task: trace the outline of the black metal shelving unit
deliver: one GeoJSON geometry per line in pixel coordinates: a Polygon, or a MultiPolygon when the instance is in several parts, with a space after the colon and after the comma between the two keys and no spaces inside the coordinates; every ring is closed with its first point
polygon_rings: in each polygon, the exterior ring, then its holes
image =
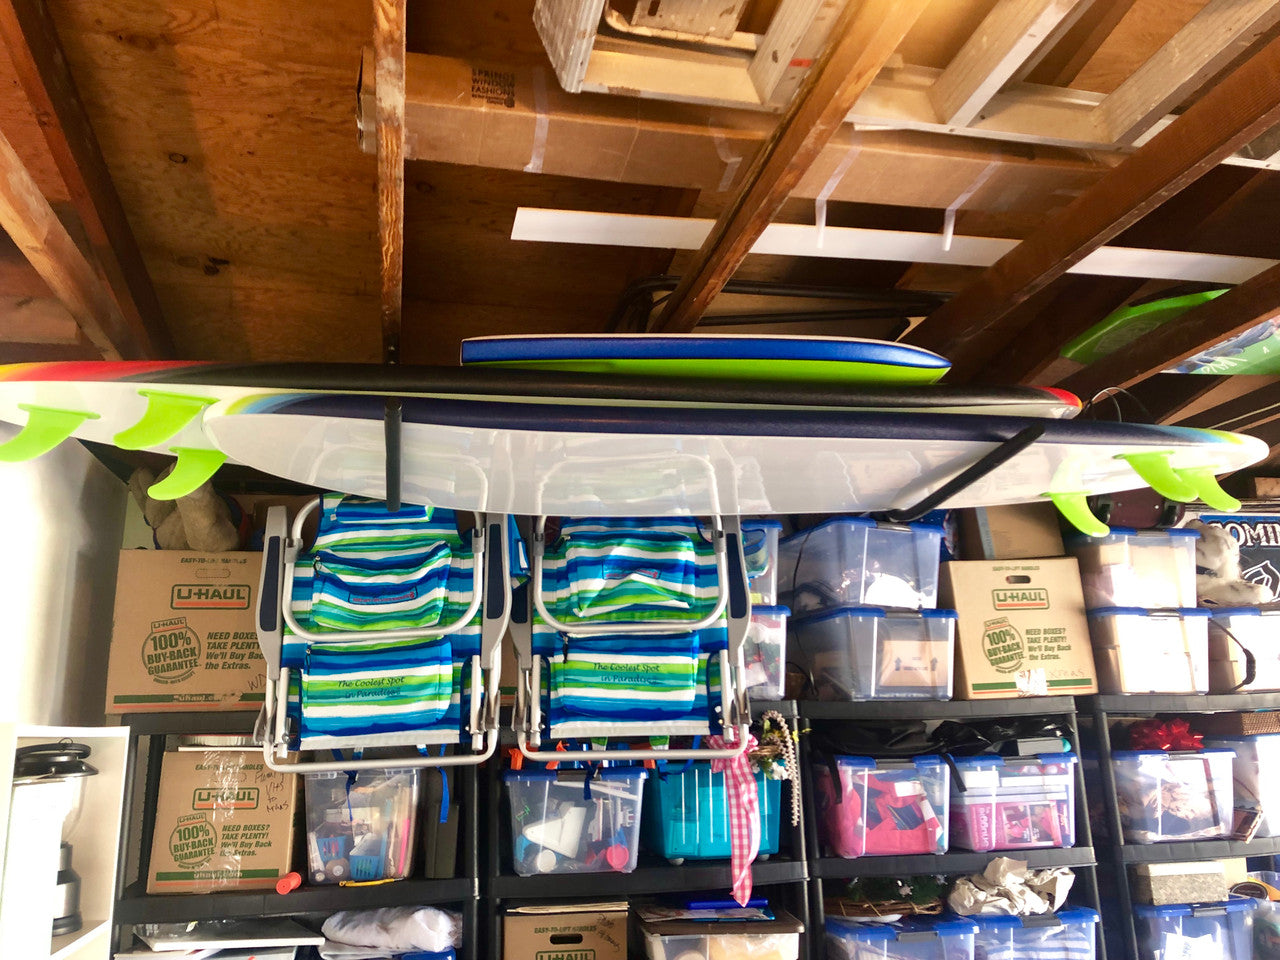
{"type": "Polygon", "coordinates": [[[132,944],[132,926],[154,922],[182,922],[208,919],[289,916],[321,920],[338,910],[413,905],[445,905],[462,913],[464,942],[458,956],[470,960],[484,956],[478,950],[479,916],[478,775],[475,767],[457,768],[463,820],[459,835],[459,860],[455,877],[442,879],[416,877],[372,886],[308,885],[283,895],[270,891],[234,891],[204,894],[147,894],[145,880],[149,865],[160,778],[167,736],[203,734],[249,735],[258,714],[243,712],[125,714],[120,720],[130,731],[114,922],[118,948],[132,944]],[[139,762],[145,749],[147,761],[142,784],[140,829],[133,830],[139,762]],[[125,868],[130,850],[138,851],[138,879],[131,879],[125,868]]]}
{"type": "MultiPolygon", "coordinates": [[[[612,873],[545,874],[525,878],[514,873],[511,861],[512,842],[509,809],[501,775],[506,767],[505,749],[515,745],[504,724],[503,754],[488,763],[483,778],[486,875],[481,886],[485,912],[484,926],[487,937],[482,956],[502,957],[504,910],[508,906],[589,900],[605,900],[676,893],[717,892],[727,894],[733,882],[728,859],[686,860],[678,865],[643,852],[633,873],[612,873]]],[[[790,802],[784,788],[781,814],[779,854],[752,864],[754,891],[806,921],[810,911],[804,818],[794,829],[790,824],[790,802]]],[[[752,702],[754,717],[775,709],[794,727],[797,716],[796,705],[790,701],[752,702]]],[[[801,940],[807,946],[814,934],[807,932],[801,940]]]]}
{"type": "Polygon", "coordinates": [[[1080,712],[1091,714],[1096,742],[1099,778],[1112,855],[1116,916],[1127,960],[1138,960],[1138,933],[1133,921],[1133,901],[1130,885],[1130,866],[1139,863],[1210,860],[1234,857],[1272,856],[1280,853],[1280,838],[1258,839],[1248,842],[1225,840],[1184,841],[1144,845],[1126,844],[1119,810],[1114,769],[1112,762],[1111,721],[1117,717],[1145,717],[1168,714],[1243,712],[1280,709],[1280,693],[1210,695],[1134,694],[1100,695],[1080,698],[1080,712]]]}
{"type": "MultiPolygon", "coordinates": [[[[809,957],[816,958],[823,956],[824,884],[829,881],[846,881],[861,877],[931,875],[958,876],[981,872],[993,858],[1005,856],[1027,861],[1031,868],[1071,867],[1077,876],[1072,901],[1100,910],[1097,864],[1090,825],[1082,764],[1075,767],[1076,815],[1076,846],[1062,849],[1035,849],[981,853],[954,851],[942,855],[868,856],[852,859],[823,856],[812,792],[806,781],[804,818],[810,871],[809,957]]],[[[797,703],[802,727],[811,722],[828,724],[874,720],[975,720],[1017,716],[1051,716],[1063,718],[1077,756],[1080,751],[1076,698],[1068,696],[998,700],[950,701],[907,700],[850,702],[804,701],[797,703]]],[[[811,763],[805,736],[801,738],[801,763],[807,779],[811,763]]],[[[1107,960],[1101,929],[1097,933],[1097,960],[1107,960]]]]}

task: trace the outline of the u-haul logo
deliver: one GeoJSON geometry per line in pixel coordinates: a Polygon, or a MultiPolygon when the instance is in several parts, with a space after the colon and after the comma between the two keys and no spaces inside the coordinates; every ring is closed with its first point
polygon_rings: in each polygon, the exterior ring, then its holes
{"type": "Polygon", "coordinates": [[[203,584],[175,584],[171,591],[171,608],[175,610],[196,609],[250,609],[250,589],[248,585],[230,584],[215,585],[203,584]]]}
{"type": "Polygon", "coordinates": [[[538,951],[535,956],[537,960],[595,960],[596,954],[595,949],[566,949],[563,950],[538,951]]]}
{"type": "Polygon", "coordinates": [[[259,787],[240,787],[232,789],[212,788],[198,788],[194,791],[192,806],[193,810],[257,809],[259,801],[259,787]]]}
{"type": "Polygon", "coordinates": [[[1043,588],[1001,588],[992,591],[994,610],[1032,610],[1049,609],[1050,605],[1048,591],[1043,588]]]}

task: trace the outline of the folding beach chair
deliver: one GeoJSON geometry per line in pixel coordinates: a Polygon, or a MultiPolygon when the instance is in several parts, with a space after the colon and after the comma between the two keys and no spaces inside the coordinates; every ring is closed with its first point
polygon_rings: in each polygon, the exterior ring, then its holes
{"type": "Polygon", "coordinates": [[[283,506],[268,511],[258,623],[259,640],[267,665],[266,697],[258,728],[267,765],[290,773],[387,767],[386,758],[291,762],[299,751],[335,751],[382,747],[417,747],[422,755],[394,761],[397,768],[476,764],[492,755],[497,745],[500,644],[511,614],[511,577],[522,575],[522,547],[509,516],[477,515],[475,528],[463,534],[452,510],[411,505],[390,513],[384,503],[328,493],[299,512],[289,531],[283,506]],[[306,550],[303,531],[309,516],[320,510],[315,542],[306,550]],[[449,755],[425,756],[428,745],[454,745],[449,755]]]}
{"type": "Polygon", "coordinates": [[[743,687],[743,643],[751,616],[738,518],[718,518],[705,524],[692,517],[645,519],[564,519],[554,544],[546,541],[546,517],[535,518],[528,604],[513,611],[512,629],[520,673],[513,723],[523,755],[539,760],[563,759],[564,753],[540,749],[544,740],[594,741],[593,759],[707,759],[737,756],[745,747],[750,714],[743,687]],[[598,742],[610,738],[698,736],[720,736],[725,746],[678,749],[610,749],[598,742]]]}

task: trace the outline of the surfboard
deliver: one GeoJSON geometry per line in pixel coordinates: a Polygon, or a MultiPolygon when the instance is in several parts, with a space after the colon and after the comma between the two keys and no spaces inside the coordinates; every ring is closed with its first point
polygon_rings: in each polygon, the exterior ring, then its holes
{"type": "Polygon", "coordinates": [[[463,364],[486,364],[529,369],[649,375],[671,377],[750,378],[761,381],[847,383],[933,383],[951,368],[947,360],[936,353],[906,344],[857,338],[789,336],[618,334],[614,335],[516,335],[467,339],[462,342],[461,357],[463,364]]]}
{"type": "Polygon", "coordinates": [[[851,409],[914,409],[957,412],[990,411],[1052,417],[1074,416],[1080,401],[1065,391],[1034,388],[972,389],[934,385],[895,384],[832,389],[807,384],[773,385],[766,389],[756,381],[618,376],[477,368],[383,367],[370,365],[230,364],[145,362],[30,363],[0,366],[0,420],[25,426],[20,436],[0,447],[0,460],[17,461],[37,456],[69,437],[178,456],[177,469],[152,495],[179,496],[208,479],[226,457],[205,435],[200,412],[218,401],[258,394],[270,388],[305,389],[380,395],[530,401],[570,405],[607,401],[614,404],[680,408],[695,406],[762,409],[793,407],[851,409]]]}
{"type": "MultiPolygon", "coordinates": [[[[1267,456],[1267,445],[1251,437],[1197,429],[1087,421],[884,411],[681,409],[420,398],[405,398],[402,409],[402,499],[465,510],[537,515],[602,515],[763,514],[890,511],[916,504],[984,455],[1033,425],[1043,432],[1037,441],[938,506],[957,507],[1053,499],[1080,526],[1101,526],[1080,513],[1084,496],[1150,485],[1191,498],[1222,501],[1212,475],[1245,467],[1267,456]]],[[[274,393],[220,402],[205,413],[205,429],[219,448],[242,463],[298,482],[376,498],[386,496],[384,403],[376,396],[311,393],[274,393]]]]}

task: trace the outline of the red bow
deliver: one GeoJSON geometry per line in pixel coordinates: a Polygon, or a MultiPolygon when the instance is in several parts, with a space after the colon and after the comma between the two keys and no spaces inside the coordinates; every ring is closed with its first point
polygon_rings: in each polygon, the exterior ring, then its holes
{"type": "Polygon", "coordinates": [[[1130,745],[1132,749],[1139,750],[1149,749],[1170,751],[1199,750],[1203,748],[1203,735],[1192,731],[1187,720],[1181,718],[1163,721],[1154,718],[1137,722],[1130,727],[1130,745]]]}

